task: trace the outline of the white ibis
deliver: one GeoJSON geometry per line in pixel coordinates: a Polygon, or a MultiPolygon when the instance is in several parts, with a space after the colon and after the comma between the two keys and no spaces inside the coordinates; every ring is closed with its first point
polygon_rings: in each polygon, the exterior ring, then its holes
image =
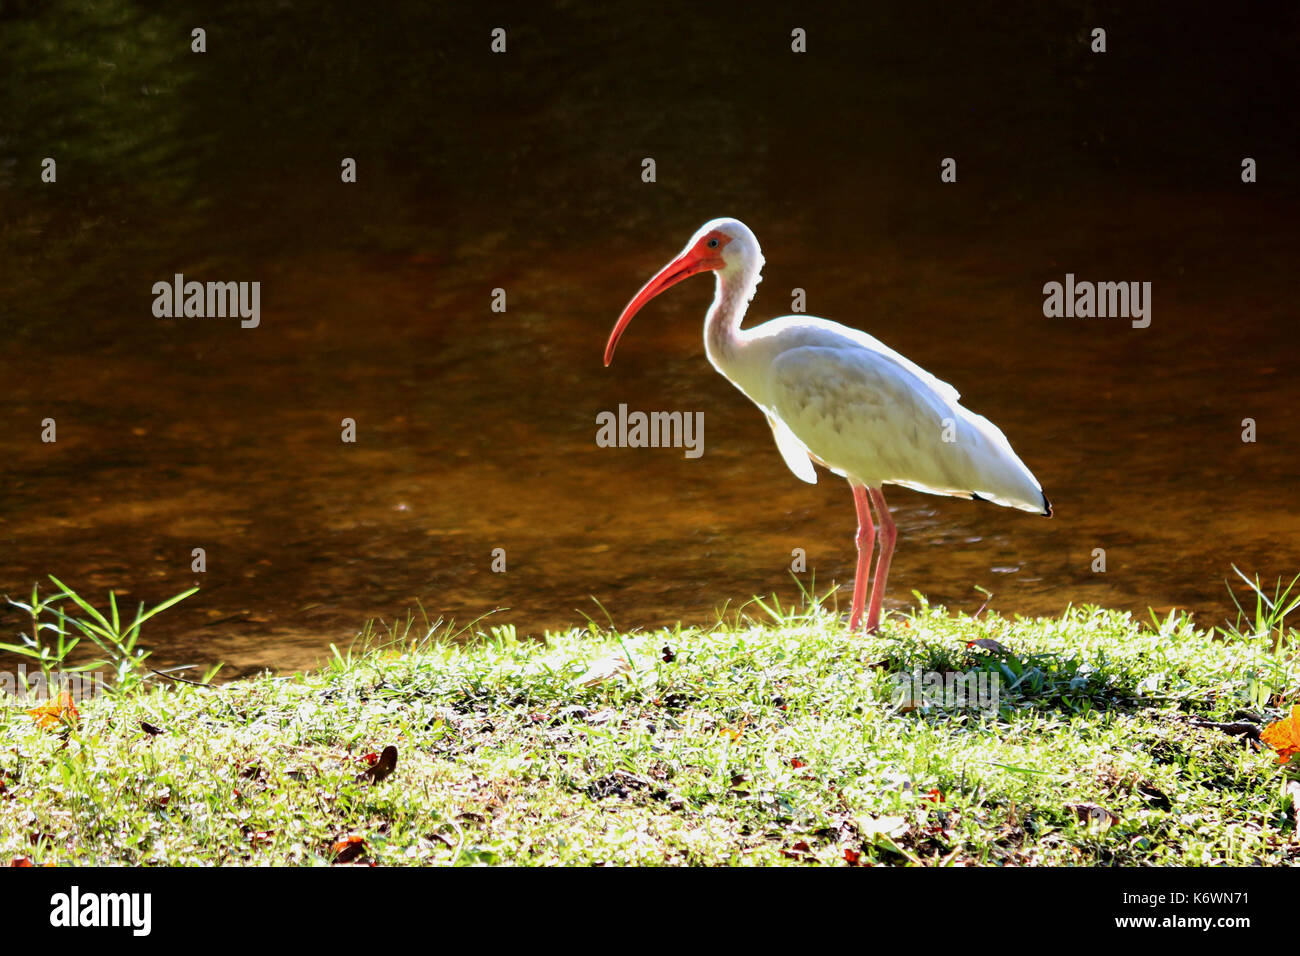
{"type": "Polygon", "coordinates": [[[1051,517],[1052,508],[1040,485],[995,425],[960,405],[958,391],[866,333],[824,319],[800,315],[783,316],[749,329],[740,328],[748,303],[754,295],[764,261],[755,234],[739,220],[724,218],[708,222],[693,235],[681,253],[640,289],[624,309],[612,331],[603,358],[607,367],[630,320],[651,298],[692,275],[710,271],[716,274],[716,293],[703,327],[706,352],[711,364],[765,413],[779,450],[792,473],[807,483],[817,482],[814,462],[849,480],[858,514],[858,557],[850,626],[855,631],[861,623],[876,532],[867,498],[874,503],[879,524],[880,546],[866,620],[867,633],[876,630],[897,533],[881,488],[889,483],[928,493],[986,501],[1051,517]]]}

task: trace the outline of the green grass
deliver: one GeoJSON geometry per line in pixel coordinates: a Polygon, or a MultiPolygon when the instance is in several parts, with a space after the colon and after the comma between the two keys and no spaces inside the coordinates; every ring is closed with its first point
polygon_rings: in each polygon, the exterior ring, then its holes
{"type": "Polygon", "coordinates": [[[1177,616],[1147,625],[1115,612],[1075,608],[1054,619],[971,618],[924,606],[912,615],[891,615],[878,636],[852,635],[838,617],[814,602],[811,607],[707,628],[621,634],[594,626],[533,642],[516,640],[511,628],[480,630],[452,644],[447,629],[404,627],[383,647],[371,636],[315,674],[247,679],[213,687],[149,683],[82,703],[77,723],[44,730],[21,707],[0,707],[0,864],[21,856],[39,864],[330,864],[338,841],[359,836],[357,861],[382,865],[557,864],[1188,865],[1297,863],[1300,857],[1289,771],[1269,751],[1205,722],[1268,723],[1300,695],[1296,633],[1256,628],[1209,634],[1177,616]],[[986,671],[1002,681],[997,710],[917,706],[895,694],[895,676],[921,671],[986,671]],[[396,771],[377,783],[365,775],[366,758],[391,744],[398,752],[396,771]],[[590,665],[622,654],[632,665],[592,687],[578,683],[590,665]]]}

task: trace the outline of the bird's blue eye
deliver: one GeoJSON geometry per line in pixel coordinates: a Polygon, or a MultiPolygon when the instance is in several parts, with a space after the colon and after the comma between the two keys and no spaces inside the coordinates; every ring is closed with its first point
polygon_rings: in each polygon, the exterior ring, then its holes
{"type": "Polygon", "coordinates": [[[719,242],[718,238],[709,238],[707,245],[711,248],[715,248],[718,246],[719,242]]]}

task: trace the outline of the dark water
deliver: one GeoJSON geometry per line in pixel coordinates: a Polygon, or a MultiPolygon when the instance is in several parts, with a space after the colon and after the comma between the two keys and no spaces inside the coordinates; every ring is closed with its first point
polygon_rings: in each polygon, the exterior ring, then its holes
{"type": "Polygon", "coordinates": [[[87,594],[156,601],[197,583],[202,591],[145,632],[161,663],[229,662],[232,670],[308,667],[370,617],[398,618],[414,607],[464,622],[486,613],[528,635],[609,615],[622,627],[705,621],[757,593],[796,597],[790,551],[803,547],[820,588],[852,580],[853,507],[846,485],[829,475],[810,488],[786,472],[761,415],[705,362],[700,330],[712,283],[686,282],[636,318],[610,370],[600,364],[605,338],[624,301],[709,217],[735,215],[756,230],[768,260],[750,322],[789,312],[792,288],[807,289],[808,311],[868,330],[962,390],[964,403],[1000,424],[1055,502],[1056,520],[898,490],[888,493],[901,533],[886,607],[909,603],[912,588],[954,608],[977,608],[987,587],[1002,612],[1053,613],[1070,604],[1190,609],[1209,624],[1228,614],[1231,564],[1270,578],[1300,571],[1295,499],[1296,231],[1295,14],[1223,22],[1207,4],[1110,20],[1111,53],[1087,53],[1088,6],[1046,13],[1033,4],[994,20],[950,11],[785,13],[779,4],[748,5],[744,22],[690,5],[635,13],[569,4],[458,12],[400,3],[386,18],[356,18],[346,6],[224,4],[219,11],[123,3],[17,3],[0,16],[5,83],[0,144],[2,372],[0,590],[19,595],[52,572],[87,594]],[[1042,284],[1070,272],[1082,279],[1152,282],[1152,322],[1043,318],[1042,284]],[[152,284],[180,272],[190,279],[262,282],[261,322],[154,318],[152,284]],[[705,451],[597,448],[595,416],[618,407],[705,412],[705,451]],[[938,183],[941,157],[958,157],[958,184],[938,183]],[[809,30],[809,54],[789,53],[791,26],[809,30]],[[1258,159],[1260,183],[1239,182],[1241,156],[1258,159]],[[209,52],[189,53],[192,26],[207,25],[209,52]],[[508,54],[489,53],[490,29],[508,27],[508,54]],[[38,182],[42,157],[58,158],[57,184],[38,182]],[[338,182],[343,156],[358,159],[359,182],[338,182]],[[640,181],[642,157],[656,158],[658,182],[640,181]],[[207,549],[207,573],[189,572],[194,547],[207,549]],[[356,419],[359,441],[340,442],[341,419],[356,419]],[[39,441],[44,418],[57,419],[58,443],[39,441]],[[1258,442],[1242,443],[1242,419],[1257,421],[1258,442]],[[490,311],[493,289],[506,289],[507,312],[490,311]],[[494,548],[506,549],[507,572],[491,571],[494,548]],[[1106,549],[1107,572],[1092,572],[1093,549],[1106,549]]]}

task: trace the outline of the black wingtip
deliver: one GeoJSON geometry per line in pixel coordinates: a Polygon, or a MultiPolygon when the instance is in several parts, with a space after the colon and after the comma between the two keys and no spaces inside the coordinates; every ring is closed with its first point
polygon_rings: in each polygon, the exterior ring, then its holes
{"type": "Polygon", "coordinates": [[[1054,516],[1054,512],[1052,504],[1045,494],[1042,494],[1044,509],[1042,516],[1048,517],[1050,518],[1054,516]]]}

